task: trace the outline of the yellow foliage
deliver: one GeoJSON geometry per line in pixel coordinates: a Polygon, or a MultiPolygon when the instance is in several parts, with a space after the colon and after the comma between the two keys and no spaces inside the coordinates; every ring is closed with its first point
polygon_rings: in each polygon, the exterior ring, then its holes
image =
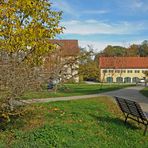
{"type": "Polygon", "coordinates": [[[41,61],[42,60],[41,56],[44,57],[49,52],[54,49],[50,44],[48,39],[53,39],[56,35],[62,33],[63,27],[59,25],[59,22],[61,18],[61,12],[53,11],[51,9],[51,5],[50,1],[40,0],[36,1],[30,0],[7,0],[9,1],[2,0],[0,7],[0,42],[1,48],[0,46],[0,51],[5,49],[6,52],[11,53],[16,53],[21,50],[21,51],[28,52],[29,54],[28,58],[25,58],[25,60],[30,60],[30,61],[28,62],[34,62],[35,65],[39,56],[41,61]],[[27,46],[31,46],[31,49],[26,48],[27,46]],[[30,59],[30,54],[32,59],[33,60],[31,60],[30,59]]]}
{"type": "MultiPolygon", "coordinates": [[[[16,113],[12,114],[13,104],[10,104],[9,100],[14,100],[22,95],[26,90],[30,89],[34,89],[39,87],[41,82],[37,79],[38,75],[37,66],[40,66],[43,62],[45,58],[48,54],[56,48],[49,41],[50,39],[54,39],[56,35],[62,33],[63,27],[59,25],[61,18],[61,12],[53,11],[51,8],[51,4],[49,0],[0,0],[0,64],[0,75],[0,85],[3,85],[7,93],[6,94],[3,103],[1,98],[0,101],[0,108],[2,103],[8,104],[4,108],[4,113],[2,116],[9,121],[9,116],[17,115],[16,113]]],[[[18,110],[17,113],[18,116],[18,110]]]]}

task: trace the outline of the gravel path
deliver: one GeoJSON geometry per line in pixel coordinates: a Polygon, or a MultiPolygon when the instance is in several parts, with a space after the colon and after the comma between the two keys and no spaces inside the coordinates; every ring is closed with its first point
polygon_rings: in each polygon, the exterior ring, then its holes
{"type": "Polygon", "coordinates": [[[62,101],[68,100],[85,99],[92,98],[100,96],[118,96],[122,97],[136,101],[140,103],[144,111],[148,112],[148,98],[142,95],[139,91],[143,89],[145,87],[139,86],[135,86],[137,87],[131,87],[125,88],[118,90],[108,92],[97,94],[88,95],[78,96],[62,97],[52,98],[36,99],[26,100],[22,100],[22,102],[27,103],[43,103],[47,102],[62,101]]]}
{"type": "Polygon", "coordinates": [[[103,95],[112,96],[118,96],[126,98],[134,101],[139,102],[142,107],[144,111],[148,112],[148,98],[142,95],[139,91],[143,89],[145,87],[141,86],[137,86],[135,87],[130,87],[114,91],[110,92],[103,93],[105,94],[103,95]]]}

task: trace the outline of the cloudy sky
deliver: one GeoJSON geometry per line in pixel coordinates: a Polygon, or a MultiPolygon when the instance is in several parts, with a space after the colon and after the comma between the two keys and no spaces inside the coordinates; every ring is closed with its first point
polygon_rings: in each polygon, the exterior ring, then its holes
{"type": "Polygon", "coordinates": [[[98,51],[104,49],[108,44],[115,45],[128,46],[133,43],[140,43],[144,40],[148,39],[148,0],[52,0],[53,6],[54,9],[63,11],[63,18],[61,24],[66,27],[63,35],[58,36],[58,38],[65,39],[78,39],[80,47],[86,47],[87,45],[91,45],[98,51]]]}

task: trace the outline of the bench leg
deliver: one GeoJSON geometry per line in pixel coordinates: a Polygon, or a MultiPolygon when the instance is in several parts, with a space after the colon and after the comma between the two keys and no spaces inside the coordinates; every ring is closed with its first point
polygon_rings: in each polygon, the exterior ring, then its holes
{"type": "Polygon", "coordinates": [[[126,124],[128,116],[128,114],[124,116],[127,118],[125,118],[125,122],[124,123],[126,124]]]}
{"type": "Polygon", "coordinates": [[[139,126],[140,123],[139,118],[137,118],[138,124],[139,126]]]}
{"type": "Polygon", "coordinates": [[[143,134],[145,137],[147,130],[147,124],[145,127],[144,134],[143,134]]]}

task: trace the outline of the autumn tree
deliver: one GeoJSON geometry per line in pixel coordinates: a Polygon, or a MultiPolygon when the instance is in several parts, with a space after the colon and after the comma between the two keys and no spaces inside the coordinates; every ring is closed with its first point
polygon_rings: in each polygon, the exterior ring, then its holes
{"type": "Polygon", "coordinates": [[[140,49],[139,50],[140,56],[148,56],[148,41],[146,39],[145,42],[144,40],[140,46],[140,49]]]}
{"type": "Polygon", "coordinates": [[[49,78],[45,80],[47,81],[46,82],[53,84],[54,82],[53,89],[56,92],[59,87],[61,87],[60,88],[65,86],[64,83],[70,81],[75,81],[73,82],[79,81],[78,78],[79,60],[81,57],[79,53],[79,52],[71,56],[64,56],[62,53],[62,51],[59,45],[59,48],[50,54],[46,59],[44,66],[44,74],[47,75],[43,77],[45,78],[49,78]]]}
{"type": "Polygon", "coordinates": [[[127,49],[128,53],[127,51],[127,56],[132,56],[130,57],[136,56],[140,56],[139,47],[141,46],[134,44],[133,44],[127,49]]]}
{"type": "Polygon", "coordinates": [[[136,45],[138,44],[133,44],[128,47],[124,48],[126,47],[118,46],[113,46],[109,45],[102,51],[98,53],[98,56],[113,57],[121,57],[126,56],[130,57],[128,56],[135,57],[133,56],[137,57],[135,56],[143,57],[148,56],[148,41],[146,40],[144,41],[140,44],[136,45]]]}
{"type": "Polygon", "coordinates": [[[1,0],[0,3],[0,63],[0,84],[1,92],[5,92],[5,95],[0,97],[1,111],[2,112],[7,110],[7,112],[14,110],[14,107],[12,103],[15,99],[20,97],[24,92],[30,88],[34,88],[36,87],[33,83],[39,80],[38,73],[40,68],[38,67],[42,65],[45,56],[55,49],[55,46],[49,42],[49,39],[55,39],[56,35],[61,33],[63,29],[59,24],[61,17],[62,13],[52,10],[50,1],[44,0],[32,1],[34,0],[1,0]]]}
{"type": "Polygon", "coordinates": [[[100,54],[103,56],[111,57],[116,56],[122,56],[126,55],[126,51],[127,53],[126,48],[119,46],[114,46],[108,45],[100,54]]]}
{"type": "Polygon", "coordinates": [[[79,67],[79,76],[82,77],[82,80],[87,80],[91,79],[95,80],[99,80],[99,73],[98,60],[95,60],[95,58],[96,54],[91,46],[88,46],[89,48],[88,52],[86,49],[82,49],[81,47],[81,55],[79,67]]]}

